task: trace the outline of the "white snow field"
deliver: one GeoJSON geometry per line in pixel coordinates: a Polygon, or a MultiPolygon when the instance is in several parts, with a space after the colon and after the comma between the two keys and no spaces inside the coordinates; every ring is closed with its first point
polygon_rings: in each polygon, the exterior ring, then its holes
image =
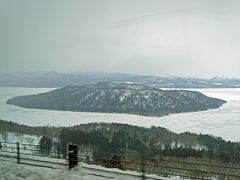
{"type": "Polygon", "coordinates": [[[32,135],[28,134],[22,134],[14,132],[13,134],[13,132],[3,131],[4,132],[0,132],[0,143],[1,141],[4,142],[18,143],[17,142],[24,144],[37,145],[38,145],[39,142],[41,138],[41,136],[32,135]]]}
{"type": "MultiPolygon", "coordinates": [[[[35,166],[24,164],[17,164],[16,159],[6,158],[0,156],[0,180],[21,180],[25,179],[32,180],[46,180],[50,179],[63,180],[103,180],[107,179],[120,180],[138,180],[142,179],[141,174],[137,172],[131,171],[123,171],[119,169],[113,168],[105,168],[101,166],[97,165],[90,165],[83,163],[81,163],[76,167],[69,171],[67,166],[59,166],[56,168],[48,168],[35,166]]],[[[166,178],[160,177],[156,175],[146,175],[146,180],[150,179],[163,180],[180,180],[180,177],[172,177],[166,178]]]]}

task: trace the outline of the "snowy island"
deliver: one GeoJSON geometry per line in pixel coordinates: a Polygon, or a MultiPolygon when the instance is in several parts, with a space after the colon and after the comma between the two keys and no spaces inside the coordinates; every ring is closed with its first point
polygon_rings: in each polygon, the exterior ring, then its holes
{"type": "Polygon", "coordinates": [[[223,105],[226,101],[214,98],[208,97],[199,92],[182,90],[163,90],[158,88],[142,85],[125,83],[121,84],[117,84],[109,82],[100,82],[96,84],[78,85],[72,85],[68,86],[48,92],[34,95],[20,96],[9,99],[6,103],[26,108],[39,109],[58,110],[67,111],[90,112],[117,113],[133,114],[147,116],[165,116],[171,114],[177,113],[201,111],[211,109],[218,108],[223,105]]]}

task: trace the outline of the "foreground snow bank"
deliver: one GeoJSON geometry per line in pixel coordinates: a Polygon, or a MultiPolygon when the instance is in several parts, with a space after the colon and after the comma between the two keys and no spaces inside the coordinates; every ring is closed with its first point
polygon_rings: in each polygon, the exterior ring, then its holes
{"type": "MultiPolygon", "coordinates": [[[[66,180],[64,179],[73,180],[103,180],[107,179],[122,180],[122,179],[127,180],[137,180],[142,178],[139,177],[140,173],[129,171],[122,171],[118,169],[110,169],[95,165],[89,165],[82,163],[78,166],[70,171],[68,171],[67,167],[63,167],[56,169],[46,168],[28,165],[22,164],[18,164],[14,162],[7,161],[3,159],[0,159],[0,180],[18,180],[27,179],[31,180],[40,179],[49,179],[66,180]]],[[[177,180],[181,178],[161,178],[155,175],[148,175],[146,179],[170,179],[177,180]]]]}

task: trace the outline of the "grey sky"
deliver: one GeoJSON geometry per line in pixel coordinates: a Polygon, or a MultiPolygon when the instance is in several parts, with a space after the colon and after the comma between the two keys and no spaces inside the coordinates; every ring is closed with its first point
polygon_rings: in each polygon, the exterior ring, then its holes
{"type": "Polygon", "coordinates": [[[43,71],[54,70],[62,72],[85,71],[124,72],[128,73],[206,77],[218,75],[224,75],[240,77],[240,0],[234,0],[110,0],[39,0],[0,0],[0,72],[25,71],[43,71]]]}

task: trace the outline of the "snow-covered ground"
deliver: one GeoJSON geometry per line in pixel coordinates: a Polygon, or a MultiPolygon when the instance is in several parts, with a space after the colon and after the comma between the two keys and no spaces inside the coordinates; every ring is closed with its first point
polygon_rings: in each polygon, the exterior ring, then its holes
{"type": "Polygon", "coordinates": [[[15,133],[4,131],[2,132],[0,132],[0,141],[15,143],[19,142],[20,143],[25,144],[38,145],[39,142],[41,138],[41,136],[32,135],[26,134],[15,133]]]}
{"type": "Polygon", "coordinates": [[[37,135],[22,134],[3,131],[4,132],[0,132],[0,143],[1,147],[0,149],[0,153],[4,151],[11,152],[17,152],[17,142],[19,142],[20,146],[19,145],[21,153],[29,154],[33,155],[37,154],[37,147],[39,143],[41,137],[35,136],[37,135]]]}
{"type": "MultiPolygon", "coordinates": [[[[0,134],[0,141],[2,146],[0,150],[0,180],[5,180],[38,179],[57,179],[61,180],[66,179],[73,180],[77,179],[84,180],[95,180],[112,179],[121,180],[119,179],[134,180],[141,179],[141,173],[133,171],[123,171],[119,169],[113,168],[106,168],[99,165],[89,165],[85,163],[81,163],[75,168],[68,172],[68,164],[67,160],[63,159],[58,159],[46,157],[41,157],[29,150],[35,148],[39,141],[39,137],[35,136],[27,135],[21,135],[14,133],[5,132],[0,134]],[[16,142],[21,142],[20,145],[20,162],[24,164],[17,164],[17,155],[16,142]],[[43,166],[47,167],[42,167],[30,165],[26,164],[31,164],[43,166]],[[31,145],[27,144],[31,143],[31,145]]],[[[167,180],[172,179],[176,180],[180,179],[179,177],[163,178],[156,175],[146,175],[147,179],[162,179],[167,180]]]]}
{"type": "MultiPolygon", "coordinates": [[[[90,165],[83,163],[81,163],[76,167],[69,171],[67,166],[59,166],[56,168],[48,168],[35,166],[24,164],[19,164],[15,163],[16,159],[12,159],[6,158],[0,156],[0,180],[23,180],[21,179],[37,180],[41,179],[42,180],[54,179],[61,180],[103,180],[107,179],[122,180],[141,180],[141,173],[136,172],[132,171],[124,171],[117,169],[113,168],[109,169],[98,165],[90,165]]],[[[149,179],[176,180],[180,180],[180,177],[172,177],[166,178],[160,177],[156,175],[146,175],[146,180],[149,179]]]]}

